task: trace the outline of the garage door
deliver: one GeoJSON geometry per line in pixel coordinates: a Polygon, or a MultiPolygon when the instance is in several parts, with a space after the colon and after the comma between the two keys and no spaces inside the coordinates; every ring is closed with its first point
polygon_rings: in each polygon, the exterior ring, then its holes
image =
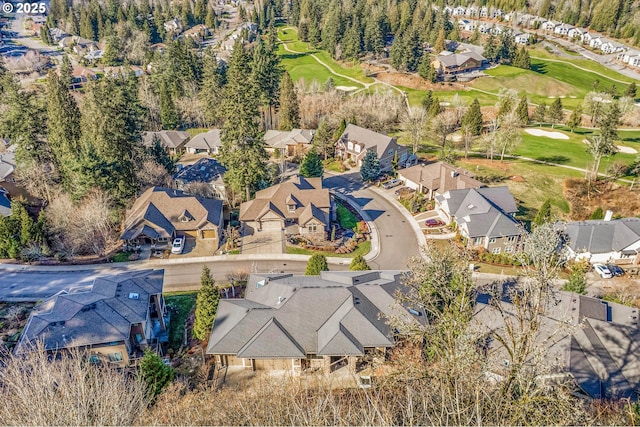
{"type": "Polygon", "coordinates": [[[216,230],[203,230],[203,238],[206,239],[212,239],[217,238],[217,234],[216,230]]]}
{"type": "Polygon", "coordinates": [[[282,229],[282,221],[278,220],[279,221],[262,221],[262,230],[265,231],[278,231],[282,229]]]}
{"type": "Polygon", "coordinates": [[[256,359],[255,362],[256,370],[290,370],[292,366],[291,359],[256,359]]]}
{"type": "Polygon", "coordinates": [[[197,238],[197,230],[186,230],[178,233],[188,237],[192,237],[197,238]]]}

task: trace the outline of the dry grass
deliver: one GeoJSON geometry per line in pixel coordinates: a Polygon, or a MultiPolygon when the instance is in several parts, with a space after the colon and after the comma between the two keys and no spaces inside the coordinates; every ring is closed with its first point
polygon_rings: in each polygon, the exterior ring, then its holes
{"type": "Polygon", "coordinates": [[[629,187],[623,186],[607,181],[601,180],[596,183],[590,184],[584,179],[567,179],[563,185],[563,191],[564,195],[571,205],[571,219],[576,220],[581,220],[588,219],[591,214],[600,206],[604,211],[612,210],[616,216],[631,217],[636,216],[640,210],[640,193],[636,190],[630,190],[629,187]]]}

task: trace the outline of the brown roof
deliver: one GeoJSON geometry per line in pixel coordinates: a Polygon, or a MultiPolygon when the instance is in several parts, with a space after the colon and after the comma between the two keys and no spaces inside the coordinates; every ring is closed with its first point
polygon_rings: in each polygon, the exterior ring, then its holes
{"type": "Polygon", "coordinates": [[[160,187],[151,187],[138,198],[131,209],[127,211],[124,230],[120,239],[127,240],[134,239],[142,233],[154,233],[158,237],[170,237],[174,231],[200,230],[216,229],[221,222],[222,210],[222,201],[204,198],[199,196],[188,195],[181,191],[160,187]]]}
{"type": "Polygon", "coordinates": [[[441,194],[451,190],[474,188],[478,188],[485,185],[474,178],[474,174],[464,169],[453,166],[443,162],[436,162],[428,164],[419,164],[399,171],[398,173],[404,178],[441,194]]]}
{"type": "Polygon", "coordinates": [[[183,131],[163,130],[156,132],[144,132],[142,136],[143,138],[143,144],[148,147],[153,146],[154,142],[154,138],[156,135],[159,139],[162,146],[166,148],[177,148],[182,146],[188,141],[190,137],[188,133],[183,131]]]}
{"type": "MultiPolygon", "coordinates": [[[[278,215],[285,218],[300,218],[302,214],[308,206],[312,205],[317,209],[330,209],[330,198],[328,189],[322,188],[322,178],[305,178],[300,176],[292,180],[265,189],[257,192],[254,200],[243,203],[240,208],[240,221],[253,221],[265,215],[267,212],[272,211],[278,215]],[[295,203],[296,207],[295,212],[289,212],[287,204],[295,203]]],[[[314,217],[319,215],[316,210],[314,217]]]]}

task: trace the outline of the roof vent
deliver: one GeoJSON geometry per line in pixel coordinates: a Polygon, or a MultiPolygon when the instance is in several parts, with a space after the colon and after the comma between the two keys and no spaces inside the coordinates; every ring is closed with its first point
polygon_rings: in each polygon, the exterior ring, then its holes
{"type": "Polygon", "coordinates": [[[613,215],[613,211],[612,210],[608,210],[605,212],[604,221],[611,221],[613,215]]]}
{"type": "Polygon", "coordinates": [[[139,293],[130,292],[128,297],[129,299],[138,300],[139,298],[139,293]]]}
{"type": "Polygon", "coordinates": [[[286,299],[281,296],[279,296],[278,299],[278,305],[282,303],[282,302],[286,299]]]}
{"type": "Polygon", "coordinates": [[[452,170],[451,173],[451,177],[454,178],[458,176],[460,174],[456,171],[452,170]]]}

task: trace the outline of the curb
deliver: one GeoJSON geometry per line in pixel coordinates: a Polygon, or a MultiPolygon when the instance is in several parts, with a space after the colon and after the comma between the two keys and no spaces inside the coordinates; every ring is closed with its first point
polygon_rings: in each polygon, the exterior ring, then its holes
{"type": "Polygon", "coordinates": [[[371,237],[371,250],[365,255],[363,257],[367,262],[375,260],[379,256],[380,250],[379,234],[376,226],[367,213],[356,203],[348,196],[334,191],[330,191],[333,195],[341,200],[346,202],[355,209],[361,216],[367,224],[369,228],[371,237]]]}

